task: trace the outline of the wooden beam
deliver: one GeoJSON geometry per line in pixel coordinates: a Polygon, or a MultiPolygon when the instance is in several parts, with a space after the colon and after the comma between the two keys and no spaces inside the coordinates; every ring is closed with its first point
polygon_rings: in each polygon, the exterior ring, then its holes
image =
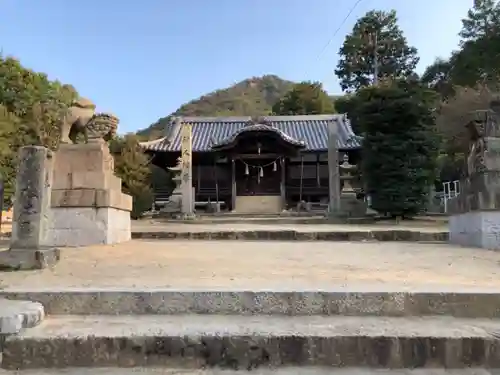
{"type": "Polygon", "coordinates": [[[237,158],[241,159],[243,158],[250,159],[254,159],[273,158],[277,158],[282,156],[283,155],[272,153],[268,153],[266,154],[239,154],[238,153],[237,158]]]}

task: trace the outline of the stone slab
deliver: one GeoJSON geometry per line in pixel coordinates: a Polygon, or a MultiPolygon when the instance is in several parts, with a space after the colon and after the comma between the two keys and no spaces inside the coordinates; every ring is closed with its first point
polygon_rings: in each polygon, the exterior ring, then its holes
{"type": "Polygon", "coordinates": [[[360,316],[419,316],[442,315],[467,318],[500,318],[500,293],[460,292],[395,292],[385,291],[371,292],[338,290],[333,291],[230,291],[204,290],[200,291],[178,290],[137,290],[95,289],[83,288],[78,290],[26,291],[1,291],[0,296],[8,299],[36,301],[44,305],[46,313],[53,315],[78,314],[123,315],[134,314],[143,315],[147,314],[168,315],[191,314],[250,315],[302,316],[323,315],[333,316],[337,315],[360,316]]]}
{"type": "Polygon", "coordinates": [[[425,232],[406,230],[350,231],[320,231],[280,230],[254,230],[244,231],[240,230],[228,231],[221,230],[205,231],[158,231],[136,230],[132,232],[132,239],[184,240],[214,240],[277,241],[398,241],[421,242],[444,242],[448,240],[449,236],[449,232],[425,232]]]}
{"type": "MultiPolygon", "coordinates": [[[[294,366],[285,368],[261,368],[253,369],[250,375],[500,375],[500,369],[471,368],[467,369],[445,369],[441,368],[409,369],[397,369],[343,368],[294,366]]],[[[164,375],[242,375],[245,371],[211,368],[213,369],[188,369],[159,367],[107,368],[78,368],[55,369],[43,369],[14,371],[9,371],[0,369],[0,375],[135,375],[139,374],[164,375]]]]}
{"type": "Polygon", "coordinates": [[[235,201],[235,205],[234,212],[240,214],[245,214],[252,213],[250,214],[268,213],[281,213],[284,207],[283,204],[283,198],[279,195],[272,195],[268,196],[264,195],[260,195],[256,196],[236,196],[235,201]]]}
{"type": "Polygon", "coordinates": [[[60,261],[60,251],[58,248],[20,249],[11,248],[4,251],[0,251],[0,272],[3,271],[39,270],[53,267],[60,261]]]}
{"type": "Polygon", "coordinates": [[[120,178],[116,176],[110,171],[82,171],[80,172],[68,172],[65,178],[58,178],[57,188],[58,190],[87,189],[93,189],[112,190],[121,191],[122,186],[122,182],[120,178]]]}
{"type": "Polygon", "coordinates": [[[215,367],[244,370],[261,367],[308,366],[406,368],[431,367],[462,368],[483,366],[500,367],[500,320],[478,319],[462,319],[446,317],[408,318],[364,317],[260,317],[184,315],[180,316],[66,316],[48,317],[41,325],[5,339],[2,367],[8,369],[62,367],[145,366],[171,366],[191,368],[215,367]]]}
{"type": "Polygon", "coordinates": [[[44,318],[45,314],[43,305],[37,302],[16,300],[8,300],[0,297],[0,335],[13,334],[19,333],[24,328],[31,328],[37,326],[44,318]]]}
{"type": "Polygon", "coordinates": [[[69,207],[114,208],[127,211],[131,211],[132,207],[132,197],[121,192],[121,190],[84,189],[62,189],[58,190],[52,190],[51,203],[52,208],[69,207]]]}

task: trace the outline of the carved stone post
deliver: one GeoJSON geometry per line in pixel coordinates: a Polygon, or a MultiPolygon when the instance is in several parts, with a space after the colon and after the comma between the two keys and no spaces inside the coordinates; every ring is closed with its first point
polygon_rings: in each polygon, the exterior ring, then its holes
{"type": "Polygon", "coordinates": [[[50,213],[51,191],[53,164],[51,151],[45,147],[37,146],[25,146],[20,149],[18,156],[18,167],[17,171],[12,234],[10,249],[4,252],[0,252],[0,269],[20,270],[41,269],[55,264],[59,259],[59,250],[54,248],[47,248],[47,237],[50,225],[50,213]]]}
{"type": "Polygon", "coordinates": [[[500,142],[499,113],[492,109],[497,107],[492,102],[491,109],[473,112],[467,125],[470,138],[470,151],[467,161],[467,178],[461,181],[461,190],[459,195],[448,202],[450,242],[455,244],[500,250],[500,142]]]}
{"type": "Polygon", "coordinates": [[[329,216],[337,216],[341,213],[340,200],[340,180],[339,171],[338,148],[337,144],[338,138],[338,123],[335,121],[331,121],[328,126],[328,160],[329,182],[329,201],[328,212],[329,216]]]}
{"type": "MultiPolygon", "coordinates": [[[[182,163],[181,176],[182,208],[182,213],[186,219],[194,216],[194,197],[192,183],[192,132],[191,125],[183,123],[181,129],[181,159],[182,163]]],[[[182,123],[182,120],[178,117],[177,121],[182,123]]]]}

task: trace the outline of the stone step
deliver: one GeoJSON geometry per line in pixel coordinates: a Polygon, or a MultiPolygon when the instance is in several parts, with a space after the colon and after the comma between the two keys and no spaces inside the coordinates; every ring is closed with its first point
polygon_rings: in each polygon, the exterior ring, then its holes
{"type": "Polygon", "coordinates": [[[165,289],[161,290],[113,289],[71,289],[30,291],[13,289],[0,291],[0,296],[12,299],[37,301],[44,305],[46,313],[54,315],[77,314],[97,314],[106,315],[135,314],[196,314],[251,315],[256,314],[279,315],[339,315],[362,316],[412,316],[443,315],[473,318],[500,318],[500,293],[488,290],[464,289],[441,291],[412,291],[406,292],[373,290],[365,287],[360,290],[339,288],[328,291],[285,291],[177,290],[165,289]]]}
{"type": "MultiPolygon", "coordinates": [[[[396,369],[382,369],[350,368],[346,369],[310,367],[291,367],[287,368],[263,369],[255,369],[249,375],[495,375],[500,374],[500,369],[471,368],[467,369],[404,369],[400,370],[396,369]]],[[[56,369],[43,369],[12,371],[0,370],[0,375],[135,375],[139,374],[164,375],[239,375],[248,374],[248,371],[244,370],[209,369],[203,370],[176,369],[144,367],[137,367],[133,368],[78,368],[56,369]]]]}
{"type": "Polygon", "coordinates": [[[500,320],[455,318],[440,316],[412,318],[362,317],[332,317],[310,316],[294,317],[262,316],[179,315],[175,316],[73,316],[48,316],[39,326],[7,337],[4,344],[2,368],[9,369],[67,367],[109,367],[160,366],[198,369],[214,367],[243,370],[262,367],[307,366],[406,368],[435,367],[439,368],[500,367],[500,320]]]}
{"type": "Polygon", "coordinates": [[[45,314],[43,305],[37,302],[18,300],[8,300],[0,297],[0,336],[10,334],[14,334],[20,332],[21,329],[34,327],[40,323],[44,318],[45,314]]]}
{"type": "Polygon", "coordinates": [[[325,230],[317,231],[281,230],[215,230],[211,231],[197,230],[194,227],[192,231],[136,230],[132,231],[132,239],[145,239],[150,240],[154,239],[165,240],[171,239],[180,240],[184,239],[189,240],[239,240],[264,241],[268,240],[285,241],[400,241],[423,242],[443,242],[448,241],[449,235],[448,231],[440,231],[394,230],[364,230],[330,231],[325,230]]]}

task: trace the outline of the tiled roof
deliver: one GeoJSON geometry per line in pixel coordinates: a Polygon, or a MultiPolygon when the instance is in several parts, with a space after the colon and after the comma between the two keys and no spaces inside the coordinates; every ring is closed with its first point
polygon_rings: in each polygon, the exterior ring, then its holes
{"type": "MultiPolygon", "coordinates": [[[[262,117],[267,125],[276,128],[285,137],[305,143],[305,151],[323,151],[328,149],[328,125],[332,122],[338,122],[338,148],[344,150],[361,148],[362,138],[354,134],[346,115],[312,115],[290,116],[268,116],[262,117]]],[[[212,147],[230,138],[250,123],[252,117],[183,117],[182,122],[192,124],[193,146],[193,152],[211,151],[212,147]]],[[[167,135],[157,140],[141,143],[142,148],[149,151],[166,152],[180,151],[180,128],[173,123],[166,129],[167,135]]]]}
{"type": "Polygon", "coordinates": [[[229,144],[235,141],[238,136],[243,133],[248,132],[256,132],[269,131],[273,132],[287,142],[299,147],[305,147],[305,141],[295,139],[286,134],[279,129],[273,126],[262,124],[255,124],[253,125],[248,125],[240,129],[235,132],[230,136],[216,143],[211,147],[217,147],[229,144]]]}

